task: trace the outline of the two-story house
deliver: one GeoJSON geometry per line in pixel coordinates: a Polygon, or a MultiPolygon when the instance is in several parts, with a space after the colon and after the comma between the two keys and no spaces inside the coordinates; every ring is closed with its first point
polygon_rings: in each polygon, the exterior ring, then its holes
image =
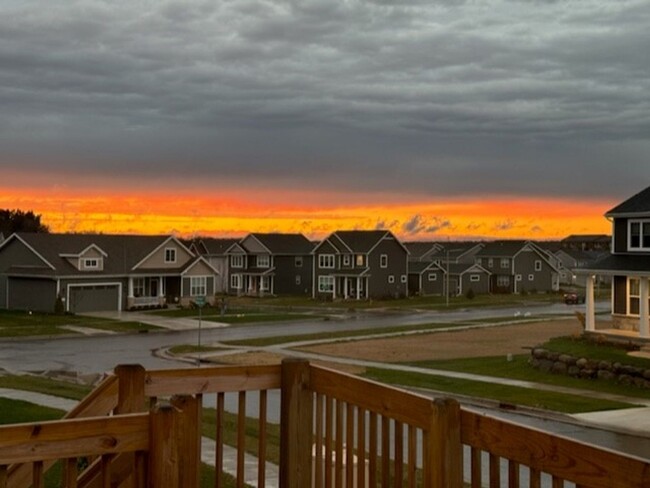
{"type": "Polygon", "coordinates": [[[173,236],[161,236],[16,233],[7,238],[0,246],[0,308],[54,312],[57,301],[62,303],[66,311],[74,313],[156,307],[162,307],[168,304],[188,304],[199,296],[213,303],[217,273],[202,257],[194,255],[185,245],[173,236]]]}
{"type": "Polygon", "coordinates": [[[218,273],[218,276],[215,285],[215,292],[219,294],[228,292],[229,280],[229,256],[225,253],[228,249],[240,240],[236,238],[217,238],[204,237],[194,240],[190,243],[189,248],[194,254],[203,256],[218,273]]]}
{"type": "Polygon", "coordinates": [[[433,256],[443,249],[442,245],[438,243],[429,241],[412,241],[403,243],[404,247],[409,251],[409,262],[433,262],[433,256]]]}
{"type": "Polygon", "coordinates": [[[331,234],[313,249],[313,297],[324,299],[377,299],[403,297],[408,295],[407,261],[409,253],[402,243],[390,232],[385,230],[353,230],[349,231],[337,231],[331,234]]]}
{"type": "Polygon", "coordinates": [[[610,255],[586,267],[573,270],[577,273],[587,275],[586,284],[586,328],[591,331],[595,329],[594,290],[596,275],[610,276],[612,280],[612,315],[614,327],[621,329],[637,330],[642,338],[650,338],[650,315],[649,292],[650,264],[650,186],[608,211],[605,215],[612,223],[612,249],[610,255]]]}
{"type": "Polygon", "coordinates": [[[549,259],[547,253],[530,241],[514,240],[501,240],[487,243],[475,256],[475,262],[490,273],[490,293],[510,293],[559,291],[559,271],[549,259]]]}
{"type": "Polygon", "coordinates": [[[313,245],[303,234],[265,233],[251,233],[230,247],[226,252],[229,258],[229,293],[239,295],[259,296],[272,295],[309,295],[311,291],[312,275],[312,255],[313,245]]]}

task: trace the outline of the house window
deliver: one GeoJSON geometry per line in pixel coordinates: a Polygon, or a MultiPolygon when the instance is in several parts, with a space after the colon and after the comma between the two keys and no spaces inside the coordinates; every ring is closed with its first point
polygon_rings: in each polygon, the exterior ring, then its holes
{"type": "Polygon", "coordinates": [[[494,262],[493,258],[489,258],[488,261],[488,267],[492,268],[494,266],[494,262]]]}
{"type": "Polygon", "coordinates": [[[529,274],[528,277],[528,281],[534,281],[534,277],[535,278],[533,274],[529,274]]]}
{"type": "Polygon", "coordinates": [[[510,285],[510,276],[506,275],[500,275],[498,276],[497,277],[497,287],[509,287],[510,285]]]}
{"type": "Polygon", "coordinates": [[[243,268],[244,259],[244,255],[231,255],[231,267],[236,268],[243,268]]]}
{"type": "Polygon", "coordinates": [[[392,284],[393,283],[395,282],[395,278],[394,275],[389,275],[388,278],[388,283],[392,284]]]}
{"type": "Polygon", "coordinates": [[[87,269],[98,269],[99,267],[99,260],[96,258],[88,258],[84,259],[84,268],[87,269]]]}
{"type": "Polygon", "coordinates": [[[639,279],[634,278],[630,278],[628,284],[628,315],[639,315],[640,311],[640,284],[639,279]]]}
{"type": "Polygon", "coordinates": [[[303,257],[301,256],[296,256],[294,259],[294,266],[298,268],[301,268],[303,265],[303,257]]]}
{"type": "Polygon", "coordinates": [[[407,283],[407,275],[401,275],[401,279],[400,277],[401,283],[407,283]]]}
{"type": "Polygon", "coordinates": [[[630,220],[628,230],[628,250],[635,250],[650,251],[650,220],[630,220]]]}
{"type": "Polygon", "coordinates": [[[508,258],[501,258],[500,263],[500,267],[504,269],[510,268],[509,267],[509,265],[510,263],[508,258]]]}
{"type": "Polygon", "coordinates": [[[476,264],[481,265],[482,265],[482,258],[477,258],[476,260],[476,264]]]}
{"type": "Polygon", "coordinates": [[[343,256],[343,265],[346,266],[350,266],[351,262],[351,256],[346,254],[346,255],[343,256]]]}
{"type": "Polygon", "coordinates": [[[333,293],[334,289],[334,276],[319,276],[318,287],[318,291],[322,293],[333,293]]]}
{"type": "Polygon", "coordinates": [[[133,281],[133,296],[136,297],[140,297],[144,296],[145,285],[145,281],[144,278],[134,278],[133,281]]]}
{"type": "Polygon", "coordinates": [[[319,268],[326,268],[333,269],[335,266],[335,256],[331,254],[321,254],[323,255],[319,255],[319,268]]]}
{"type": "Polygon", "coordinates": [[[165,253],[164,262],[167,263],[176,263],[176,249],[174,248],[167,248],[165,249],[165,253]]]}
{"type": "Polygon", "coordinates": [[[365,263],[364,256],[365,255],[358,254],[360,255],[356,255],[356,266],[360,267],[364,266],[364,261],[365,263]]]}
{"type": "Polygon", "coordinates": [[[295,278],[295,284],[297,285],[301,285],[301,275],[296,275],[295,278]]]}
{"type": "Polygon", "coordinates": [[[437,281],[437,275],[434,273],[429,273],[428,276],[428,281],[437,281]]]}
{"type": "Polygon", "coordinates": [[[480,275],[474,274],[472,275],[470,275],[470,282],[479,282],[480,280],[480,275]]]}
{"type": "Polygon", "coordinates": [[[542,261],[540,260],[536,260],[534,266],[535,271],[541,271],[542,269],[542,261]]]}
{"type": "Polygon", "coordinates": [[[261,255],[257,255],[256,259],[256,263],[257,267],[262,268],[268,268],[270,265],[270,256],[265,254],[261,255]]]}
{"type": "Polygon", "coordinates": [[[194,297],[203,296],[207,295],[207,277],[203,276],[196,277],[190,277],[190,296],[194,297]]]}
{"type": "Polygon", "coordinates": [[[263,291],[269,291],[270,289],[270,277],[268,276],[262,276],[260,280],[260,290],[263,291]]]}
{"type": "Polygon", "coordinates": [[[231,288],[236,289],[241,289],[242,285],[241,284],[241,275],[237,274],[233,274],[230,276],[230,280],[231,288]]]}
{"type": "Polygon", "coordinates": [[[515,277],[515,280],[518,281],[522,281],[522,276],[521,274],[517,274],[515,277]]]}
{"type": "Polygon", "coordinates": [[[386,254],[381,254],[380,257],[380,267],[383,268],[387,268],[388,266],[388,255],[386,254]]]}

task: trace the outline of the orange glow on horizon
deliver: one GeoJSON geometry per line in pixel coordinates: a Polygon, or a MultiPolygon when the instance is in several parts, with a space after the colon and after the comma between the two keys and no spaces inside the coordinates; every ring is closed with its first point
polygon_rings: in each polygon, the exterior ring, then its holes
{"type": "Polygon", "coordinates": [[[309,199],[299,192],[270,190],[264,198],[248,199],[245,192],[215,190],[212,195],[176,193],[171,196],[169,191],[136,191],[105,192],[100,196],[88,189],[84,192],[61,189],[17,189],[0,188],[0,208],[31,210],[42,215],[42,221],[53,232],[88,232],[142,234],[174,234],[186,237],[195,235],[239,237],[250,232],[300,232],[312,239],[319,239],[338,229],[365,229],[386,228],[404,240],[520,238],[543,239],[559,239],[571,234],[607,234],[611,232],[610,224],[602,215],[616,202],[567,199],[517,199],[489,198],[475,199],[385,203],[377,197],[366,197],[365,203],[354,201],[346,203],[335,195],[311,195],[309,199]]]}

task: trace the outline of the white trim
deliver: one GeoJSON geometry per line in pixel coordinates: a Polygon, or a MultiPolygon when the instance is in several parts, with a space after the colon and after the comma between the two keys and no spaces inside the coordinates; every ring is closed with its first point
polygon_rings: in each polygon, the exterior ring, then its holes
{"type": "Polygon", "coordinates": [[[167,245],[170,240],[173,240],[179,247],[183,249],[192,257],[196,257],[194,253],[193,253],[174,236],[170,236],[166,239],[140,261],[135,265],[131,269],[131,271],[136,270],[152,256],[162,248],[167,245]]]}
{"type": "Polygon", "coordinates": [[[271,250],[264,244],[263,244],[257,236],[253,233],[249,233],[248,235],[243,238],[240,242],[242,245],[241,247],[245,247],[243,245],[245,241],[250,237],[251,237],[257,241],[263,248],[267,250],[269,255],[273,254],[271,250]]]}
{"type": "Polygon", "coordinates": [[[380,255],[380,268],[388,268],[388,254],[383,253],[381,254],[380,255]]]}
{"type": "Polygon", "coordinates": [[[197,259],[182,272],[180,274],[181,278],[182,277],[187,273],[200,262],[201,262],[208,266],[208,268],[212,270],[216,275],[220,275],[221,273],[208,262],[203,256],[199,256],[197,259]]]}
{"type": "Polygon", "coordinates": [[[105,257],[108,257],[108,254],[99,247],[99,246],[95,244],[91,244],[77,254],[69,254],[63,253],[59,254],[60,257],[71,258],[79,258],[81,257],[91,249],[93,248],[97,250],[101,254],[105,257]]]}
{"type": "Polygon", "coordinates": [[[639,252],[644,253],[650,251],[650,247],[643,247],[643,238],[644,234],[643,229],[646,225],[650,226],[650,219],[644,219],[638,218],[636,219],[629,219],[627,222],[627,252],[635,253],[639,252]],[[639,224],[639,247],[631,247],[631,230],[632,224],[636,224],[634,223],[639,224]]]}
{"type": "Polygon", "coordinates": [[[177,262],[177,249],[174,247],[165,247],[164,250],[164,263],[167,264],[176,264],[177,262]],[[169,254],[169,258],[168,260],[168,256],[169,254]]]}
{"type": "Polygon", "coordinates": [[[208,295],[208,278],[211,276],[205,275],[198,276],[189,276],[189,297],[192,298],[199,297],[203,297],[208,295]],[[196,288],[200,287],[204,289],[205,293],[201,293],[195,294],[192,293],[192,280],[202,280],[203,284],[194,287],[196,288]]]}
{"type": "Polygon", "coordinates": [[[122,283],[118,282],[92,282],[94,283],[74,284],[70,284],[66,285],[66,311],[70,313],[70,288],[85,288],[99,286],[118,286],[118,306],[117,311],[122,311],[122,283]]]}
{"type": "Polygon", "coordinates": [[[318,268],[321,269],[335,269],[336,265],[335,258],[335,254],[318,254],[318,268]],[[331,257],[331,265],[330,267],[329,263],[331,257]],[[327,257],[327,260],[323,259],[327,257]]]}

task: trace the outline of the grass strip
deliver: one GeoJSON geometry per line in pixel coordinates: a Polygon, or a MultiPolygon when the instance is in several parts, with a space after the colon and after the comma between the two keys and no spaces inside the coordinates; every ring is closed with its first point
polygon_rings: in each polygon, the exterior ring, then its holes
{"type": "Polygon", "coordinates": [[[391,384],[421,388],[464,395],[493,400],[503,404],[519,405],[566,413],[581,413],[595,411],[619,409],[637,407],[632,404],[592,398],[588,397],[588,392],[583,396],[558,393],[550,391],[540,391],[531,389],[470,380],[407,372],[388,370],[377,368],[368,368],[363,376],[375,380],[391,384]]]}
{"type": "Polygon", "coordinates": [[[205,346],[187,345],[178,345],[170,348],[169,352],[175,355],[180,355],[192,353],[207,352],[223,351],[232,349],[216,347],[205,346]]]}
{"type": "Polygon", "coordinates": [[[92,390],[91,386],[84,385],[37,376],[25,375],[0,375],[0,387],[12,389],[29,391],[52,395],[74,400],[81,400],[92,390]]]}

